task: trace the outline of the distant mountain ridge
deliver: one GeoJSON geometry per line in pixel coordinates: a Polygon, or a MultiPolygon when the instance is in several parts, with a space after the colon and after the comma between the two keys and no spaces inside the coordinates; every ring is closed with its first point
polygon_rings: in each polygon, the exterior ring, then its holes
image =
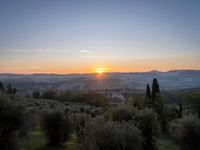
{"type": "Polygon", "coordinates": [[[181,89],[200,88],[200,70],[171,70],[166,72],[156,71],[158,70],[153,70],[148,72],[140,72],[118,73],[104,73],[101,77],[97,77],[97,75],[93,73],[89,74],[26,74],[5,74],[7,73],[0,74],[0,81],[4,82],[5,84],[12,83],[15,87],[19,89],[19,94],[20,92],[24,93],[28,91],[32,91],[35,88],[40,89],[53,88],[59,90],[100,90],[107,89],[134,88],[140,90],[145,90],[147,82],[151,85],[153,78],[157,78],[160,84],[161,89],[166,90],[177,90],[181,89]]]}

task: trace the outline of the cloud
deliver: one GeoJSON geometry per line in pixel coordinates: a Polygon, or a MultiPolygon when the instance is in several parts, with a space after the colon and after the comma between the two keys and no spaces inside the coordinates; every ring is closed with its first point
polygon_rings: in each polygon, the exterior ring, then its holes
{"type": "Polygon", "coordinates": [[[33,50],[32,51],[32,52],[45,53],[52,52],[52,51],[44,49],[35,49],[33,50]]]}
{"type": "Polygon", "coordinates": [[[35,53],[68,53],[71,51],[69,50],[55,50],[41,49],[16,49],[12,50],[9,51],[13,52],[24,53],[30,53],[28,52],[35,53]]]}
{"type": "Polygon", "coordinates": [[[38,69],[42,69],[42,67],[40,66],[34,66],[30,67],[30,69],[37,70],[38,69]]]}
{"type": "Polygon", "coordinates": [[[80,53],[85,54],[90,54],[92,52],[89,50],[80,50],[80,53]]]}

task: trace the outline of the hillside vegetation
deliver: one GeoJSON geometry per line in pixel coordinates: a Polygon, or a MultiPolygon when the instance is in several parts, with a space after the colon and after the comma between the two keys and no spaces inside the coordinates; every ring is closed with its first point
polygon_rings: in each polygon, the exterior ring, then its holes
{"type": "Polygon", "coordinates": [[[15,95],[15,92],[9,92],[8,88],[1,84],[0,89],[0,148],[6,150],[94,150],[171,150],[199,150],[200,132],[200,102],[200,91],[177,93],[177,96],[182,100],[173,104],[170,97],[163,96],[160,90],[159,80],[153,79],[152,86],[148,84],[146,90],[146,95],[137,96],[133,95],[124,101],[116,103],[110,103],[108,98],[98,93],[90,92],[79,93],[67,91],[57,91],[51,90],[41,91],[37,88],[32,94],[33,98],[23,97],[15,95]]]}

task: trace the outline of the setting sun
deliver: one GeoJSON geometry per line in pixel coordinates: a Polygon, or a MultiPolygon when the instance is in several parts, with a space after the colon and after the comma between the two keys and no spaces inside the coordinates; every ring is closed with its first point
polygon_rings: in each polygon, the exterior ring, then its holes
{"type": "Polygon", "coordinates": [[[96,68],[96,73],[101,74],[105,72],[105,68],[96,68]]]}

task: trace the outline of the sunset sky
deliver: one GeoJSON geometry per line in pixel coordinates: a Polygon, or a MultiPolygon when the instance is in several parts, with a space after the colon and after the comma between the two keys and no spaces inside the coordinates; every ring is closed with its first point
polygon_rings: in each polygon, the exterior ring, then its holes
{"type": "Polygon", "coordinates": [[[0,0],[0,72],[15,73],[85,73],[94,72],[100,68],[104,68],[104,71],[111,72],[134,72],[147,71],[156,69],[162,71],[180,69],[200,69],[200,0],[31,0],[0,0]]]}

